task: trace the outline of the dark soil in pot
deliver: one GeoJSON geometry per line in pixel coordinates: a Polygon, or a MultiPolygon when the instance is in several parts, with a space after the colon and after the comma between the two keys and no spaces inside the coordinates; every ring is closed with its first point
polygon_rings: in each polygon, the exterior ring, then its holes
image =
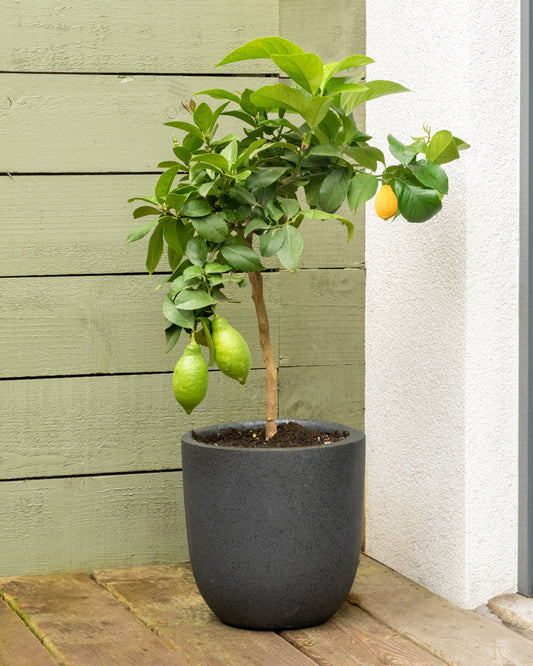
{"type": "MultiPolygon", "coordinates": [[[[189,431],[182,438],[183,478],[188,539],[193,572],[200,591],[213,612],[224,622],[236,626],[255,629],[283,629],[309,626],[323,622],[339,609],[351,586],[359,563],[364,495],[364,434],[339,424],[298,420],[298,424],[326,438],[327,433],[348,433],[346,437],[315,446],[268,447],[224,446],[198,442],[189,431]]],[[[196,434],[202,438],[215,436],[215,440],[230,429],[259,432],[265,422],[253,421],[197,429],[196,434]]]]}
{"type": "Polygon", "coordinates": [[[265,428],[243,428],[229,427],[219,432],[209,433],[192,431],[192,437],[197,441],[218,446],[227,446],[257,448],[281,448],[325,445],[345,438],[350,433],[346,430],[340,431],[334,430],[323,432],[305,426],[293,421],[279,423],[276,435],[267,441],[265,437],[265,428]]]}

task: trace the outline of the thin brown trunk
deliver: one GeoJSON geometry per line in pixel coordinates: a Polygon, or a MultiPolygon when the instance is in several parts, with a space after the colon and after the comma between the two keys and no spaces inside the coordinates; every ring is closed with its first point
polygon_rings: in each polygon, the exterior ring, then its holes
{"type": "Polygon", "coordinates": [[[259,332],[259,337],[263,360],[266,371],[265,390],[266,398],[265,403],[266,437],[267,440],[271,439],[277,432],[276,420],[277,410],[277,371],[276,362],[271,343],[270,337],[268,316],[264,299],[263,288],[263,277],[261,272],[250,272],[248,275],[252,290],[252,296],[254,303],[257,317],[259,332]]]}

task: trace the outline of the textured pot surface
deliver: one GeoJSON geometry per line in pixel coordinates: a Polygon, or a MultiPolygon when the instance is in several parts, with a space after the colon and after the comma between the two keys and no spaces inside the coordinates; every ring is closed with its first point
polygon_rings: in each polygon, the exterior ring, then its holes
{"type": "MultiPolygon", "coordinates": [[[[323,446],[271,449],[238,448],[203,444],[193,439],[190,432],[182,437],[183,473],[187,527],[192,568],[200,591],[213,612],[224,622],[240,627],[270,629],[303,627],[321,623],[333,614],[343,602],[355,577],[359,559],[364,497],[364,467],[365,445],[363,433],[335,423],[293,419],[303,425],[318,431],[349,431],[346,439],[323,446]]],[[[262,421],[248,421],[198,429],[199,433],[219,432],[228,427],[249,428],[265,426],[262,421]]]]}

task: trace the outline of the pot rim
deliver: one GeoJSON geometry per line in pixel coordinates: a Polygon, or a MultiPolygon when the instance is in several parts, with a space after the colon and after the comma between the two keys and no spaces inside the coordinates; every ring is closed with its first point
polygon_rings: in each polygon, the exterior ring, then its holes
{"type": "MultiPolygon", "coordinates": [[[[192,429],[182,435],[182,442],[202,448],[220,451],[228,451],[249,452],[253,454],[269,454],[288,455],[306,451],[329,450],[356,442],[365,443],[365,432],[336,422],[309,419],[293,418],[281,418],[276,420],[276,424],[295,422],[310,428],[329,430],[348,431],[348,435],[340,440],[323,445],[316,444],[307,446],[291,447],[251,447],[217,446],[213,444],[198,441],[192,437],[192,429]]],[[[235,427],[241,427],[251,428],[265,425],[265,419],[248,419],[248,420],[228,422],[193,429],[198,433],[235,427]]]]}

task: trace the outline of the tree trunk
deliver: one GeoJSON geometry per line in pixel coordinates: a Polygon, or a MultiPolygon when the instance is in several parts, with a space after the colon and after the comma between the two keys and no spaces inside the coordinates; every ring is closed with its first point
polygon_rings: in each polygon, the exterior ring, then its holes
{"type": "Polygon", "coordinates": [[[268,317],[263,292],[263,277],[261,272],[250,272],[248,275],[252,290],[252,296],[254,303],[257,317],[259,332],[259,337],[263,360],[266,370],[265,393],[266,440],[271,439],[277,432],[276,420],[277,412],[277,370],[275,357],[271,346],[268,317]]]}

